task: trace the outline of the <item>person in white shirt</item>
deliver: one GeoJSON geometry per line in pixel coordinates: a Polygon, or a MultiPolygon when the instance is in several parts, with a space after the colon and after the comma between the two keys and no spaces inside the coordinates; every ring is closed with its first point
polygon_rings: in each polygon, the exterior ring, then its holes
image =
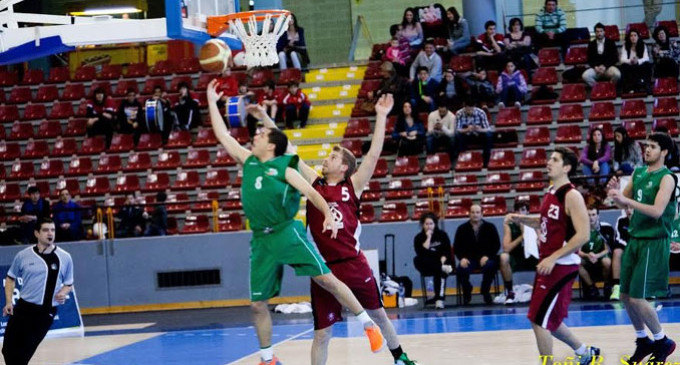
{"type": "Polygon", "coordinates": [[[456,116],[448,109],[446,104],[441,98],[436,101],[438,106],[437,110],[432,111],[428,116],[428,120],[426,138],[426,148],[428,154],[433,154],[440,150],[443,146],[447,153],[451,153],[452,144],[455,132],[456,116]]]}
{"type": "Polygon", "coordinates": [[[638,92],[647,93],[649,85],[651,84],[651,64],[647,48],[640,36],[637,30],[632,29],[626,34],[624,46],[621,50],[620,59],[620,68],[622,76],[622,89],[624,93],[633,93],[638,92]]]}

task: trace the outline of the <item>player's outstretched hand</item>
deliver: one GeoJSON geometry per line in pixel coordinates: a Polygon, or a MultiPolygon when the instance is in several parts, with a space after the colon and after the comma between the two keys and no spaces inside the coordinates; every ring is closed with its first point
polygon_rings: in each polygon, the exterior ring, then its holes
{"type": "Polygon", "coordinates": [[[209,104],[215,104],[220,100],[224,93],[223,91],[217,93],[217,89],[218,83],[216,79],[214,79],[208,84],[207,91],[207,97],[209,104]]]}
{"type": "Polygon", "coordinates": [[[3,316],[8,316],[13,315],[13,307],[12,303],[7,303],[4,307],[2,312],[3,316]]]}
{"type": "Polygon", "coordinates": [[[331,238],[334,239],[338,236],[337,235],[338,228],[336,223],[332,217],[326,217],[323,223],[323,227],[322,233],[326,232],[328,230],[332,231],[331,232],[331,238]]]}
{"type": "Polygon", "coordinates": [[[607,184],[606,188],[608,191],[614,189],[619,190],[620,188],[620,182],[618,177],[615,176],[611,178],[607,184]]]}
{"type": "Polygon", "coordinates": [[[377,114],[386,116],[387,115],[388,115],[392,108],[394,104],[393,94],[384,94],[386,95],[382,95],[378,101],[375,106],[375,110],[377,114]]]}

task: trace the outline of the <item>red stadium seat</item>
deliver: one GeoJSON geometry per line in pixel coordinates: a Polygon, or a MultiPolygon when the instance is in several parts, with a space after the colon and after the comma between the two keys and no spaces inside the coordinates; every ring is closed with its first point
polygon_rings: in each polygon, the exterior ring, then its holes
{"type": "Polygon", "coordinates": [[[345,139],[341,141],[340,145],[345,148],[352,152],[355,157],[361,157],[363,153],[362,148],[363,143],[361,140],[357,139],[345,139]]]}
{"type": "Polygon", "coordinates": [[[135,94],[139,93],[138,84],[136,80],[119,80],[115,91],[114,96],[126,96],[128,90],[130,89],[134,90],[135,94]]]}
{"type": "Polygon", "coordinates": [[[496,147],[513,147],[517,146],[518,142],[518,137],[516,129],[498,129],[493,132],[493,145],[496,149],[496,147]]]}
{"type": "Polygon", "coordinates": [[[80,185],[77,178],[68,178],[70,179],[59,178],[55,186],[54,197],[59,196],[60,192],[65,189],[69,192],[71,196],[76,196],[80,195],[80,185]]]}
{"type": "Polygon", "coordinates": [[[21,193],[20,189],[19,184],[15,183],[7,183],[3,180],[0,180],[0,201],[10,202],[15,200],[19,200],[21,197],[21,193]]]}
{"type": "Polygon", "coordinates": [[[4,123],[13,122],[19,119],[20,118],[18,109],[16,105],[0,105],[0,122],[4,123]]]}
{"type": "Polygon", "coordinates": [[[155,133],[146,133],[141,135],[139,141],[137,145],[136,150],[141,151],[156,150],[162,146],[162,138],[161,134],[155,133]]]}
{"type": "Polygon", "coordinates": [[[439,201],[433,200],[435,201],[416,201],[414,205],[413,213],[411,219],[415,220],[419,220],[423,214],[427,213],[432,212],[438,215],[440,210],[439,201]]]}
{"type": "Polygon", "coordinates": [[[10,103],[21,104],[29,102],[33,99],[32,94],[30,87],[26,86],[27,87],[14,87],[11,91],[9,97],[7,101],[10,103]]]}
{"type": "Polygon", "coordinates": [[[587,47],[570,46],[567,51],[564,61],[565,65],[570,65],[587,64],[587,47]]]}
{"type": "Polygon", "coordinates": [[[566,104],[560,106],[558,114],[558,120],[557,118],[558,123],[563,123],[582,122],[584,119],[584,114],[583,109],[581,104],[566,104]]]}
{"type": "Polygon", "coordinates": [[[650,37],[650,33],[646,23],[642,22],[638,23],[628,23],[626,27],[626,34],[628,34],[630,30],[637,30],[639,35],[641,39],[649,39],[650,37]]]}
{"type": "Polygon", "coordinates": [[[192,150],[194,149],[188,151],[186,160],[183,166],[190,167],[204,167],[210,164],[210,150],[192,150]]]}
{"type": "Polygon", "coordinates": [[[97,75],[96,74],[96,70],[94,66],[80,66],[77,70],[76,68],[75,74],[73,78],[74,81],[91,81],[95,79],[97,75]]]}
{"type": "Polygon", "coordinates": [[[525,132],[525,138],[523,144],[526,146],[549,145],[551,141],[550,130],[546,127],[528,127],[525,132]]]}
{"type": "Polygon", "coordinates": [[[182,190],[194,190],[200,186],[200,180],[198,171],[194,170],[187,171],[178,171],[175,181],[171,189],[182,190]]]}
{"type": "Polygon", "coordinates": [[[454,72],[465,72],[472,71],[474,68],[473,61],[473,57],[467,56],[459,55],[461,56],[454,56],[451,58],[450,65],[454,72]]]}
{"type": "Polygon", "coordinates": [[[611,82],[606,81],[604,82],[596,82],[591,91],[590,99],[593,101],[606,100],[611,100],[615,99],[617,95],[616,92],[616,86],[611,82]]]}
{"type": "Polygon", "coordinates": [[[660,26],[662,26],[666,28],[668,32],[668,37],[672,37],[674,38],[679,36],[678,26],[676,20],[666,20],[662,21],[656,21],[654,28],[656,28],[660,26]]]}
{"type": "Polygon", "coordinates": [[[506,201],[504,197],[500,196],[492,196],[490,197],[483,197],[481,203],[483,215],[488,216],[504,215],[507,214],[507,210],[506,201]]]}
{"type": "Polygon", "coordinates": [[[488,170],[501,170],[510,169],[514,168],[515,164],[515,159],[513,150],[493,150],[491,153],[490,160],[488,166],[488,170]]]}
{"type": "Polygon", "coordinates": [[[583,139],[582,133],[580,127],[577,125],[561,125],[563,126],[558,126],[556,134],[555,143],[580,143],[583,139]]]}
{"type": "Polygon", "coordinates": [[[554,85],[559,82],[557,74],[556,69],[551,67],[543,67],[536,69],[532,78],[532,85],[554,85]]]}
{"type": "Polygon", "coordinates": [[[608,120],[612,120],[616,118],[616,115],[614,105],[611,101],[605,101],[603,102],[597,102],[593,103],[591,107],[590,112],[588,119],[591,121],[608,120]]]}
{"type": "Polygon", "coordinates": [[[386,160],[382,158],[379,158],[373,173],[373,177],[384,177],[387,175],[388,171],[388,166],[386,160]]]}
{"type": "Polygon", "coordinates": [[[198,73],[201,69],[200,63],[197,57],[190,57],[188,58],[184,58],[179,61],[176,68],[175,72],[181,74],[198,73]]]}
{"type": "Polygon", "coordinates": [[[451,163],[449,155],[446,153],[438,153],[431,155],[427,155],[425,165],[423,168],[423,173],[427,174],[436,173],[448,173],[451,169],[451,163]]]}
{"type": "Polygon", "coordinates": [[[179,233],[182,234],[195,234],[206,233],[210,231],[210,222],[206,215],[198,215],[190,214],[185,217],[184,225],[179,233]]]}
{"type": "Polygon", "coordinates": [[[199,127],[196,140],[193,142],[193,146],[199,147],[210,146],[214,146],[218,143],[213,130],[209,128],[205,128],[199,127]]]}
{"type": "Polygon", "coordinates": [[[545,149],[541,148],[527,148],[522,150],[522,157],[519,164],[520,168],[530,168],[545,167],[547,163],[547,158],[545,149]]]}
{"type": "Polygon", "coordinates": [[[559,99],[560,103],[571,103],[576,102],[580,103],[586,101],[586,89],[584,84],[579,83],[575,84],[564,84],[563,89],[561,95],[559,99]]]}
{"type": "Polygon", "coordinates": [[[168,141],[165,147],[168,148],[185,148],[191,145],[192,139],[191,132],[187,131],[174,131],[170,133],[168,141]]]}
{"type": "Polygon", "coordinates": [[[26,159],[30,159],[41,158],[49,155],[49,149],[47,141],[41,140],[36,141],[31,138],[27,141],[23,156],[22,157],[26,159]]]}
{"type": "Polygon", "coordinates": [[[249,87],[263,87],[269,80],[274,81],[275,79],[274,75],[271,69],[266,69],[258,69],[252,73],[252,78],[249,84],[249,87]]]}
{"type": "Polygon", "coordinates": [[[175,67],[170,60],[158,60],[154,65],[149,71],[149,75],[154,76],[160,76],[169,75],[174,72],[175,67]]]}
{"type": "Polygon", "coordinates": [[[615,25],[605,25],[605,37],[616,42],[620,42],[620,32],[618,26],[614,24],[615,25]]]}
{"type": "Polygon", "coordinates": [[[111,144],[108,150],[110,152],[127,152],[134,149],[134,142],[133,135],[129,134],[115,134],[112,139],[111,144]]]}
{"type": "Polygon", "coordinates": [[[147,95],[152,94],[155,87],[160,87],[163,91],[167,91],[167,87],[164,78],[160,77],[155,77],[157,78],[146,78],[144,86],[141,92],[142,94],[147,95]]]}
{"type": "Polygon", "coordinates": [[[483,164],[482,153],[479,151],[465,151],[460,153],[456,164],[455,171],[479,171],[483,168],[483,164]]]}
{"type": "Polygon", "coordinates": [[[370,204],[361,204],[360,209],[360,221],[362,224],[369,223],[373,223],[376,219],[374,206],[370,204]]]}
{"type": "Polygon", "coordinates": [[[10,134],[9,133],[8,140],[23,140],[34,137],[34,133],[33,126],[29,123],[21,123],[17,121],[13,123],[10,134]]]}
{"type": "MultiPolygon", "coordinates": [[[[92,159],[88,156],[80,157],[76,155],[73,155],[69,163],[68,171],[65,175],[74,176],[85,176],[89,174],[93,171],[92,159]]],[[[100,157],[99,162],[101,166],[101,159],[100,157]]]]}
{"type": "Polygon", "coordinates": [[[40,167],[36,176],[38,178],[48,178],[57,177],[64,174],[64,169],[63,162],[59,159],[54,159],[50,160],[46,156],[41,163],[40,167]]]}
{"type": "Polygon", "coordinates": [[[456,174],[454,176],[453,187],[449,191],[450,194],[455,195],[476,195],[479,187],[477,184],[478,180],[476,175],[468,175],[456,174]]]}
{"type": "Polygon", "coordinates": [[[408,218],[408,210],[406,204],[402,202],[398,202],[396,203],[391,203],[385,204],[382,208],[382,213],[380,218],[380,222],[387,222],[406,221],[408,218]]]}
{"type": "Polygon", "coordinates": [[[421,180],[420,189],[417,194],[418,198],[427,198],[431,194],[427,191],[431,189],[432,197],[439,197],[440,195],[439,189],[442,188],[442,195],[444,192],[443,187],[446,183],[445,182],[445,178],[441,176],[437,176],[433,177],[426,177],[421,180]]]}
{"type": "Polygon", "coordinates": [[[539,63],[540,67],[553,66],[558,66],[560,63],[560,57],[559,50],[555,48],[544,48],[539,50],[538,55],[539,63]]]}
{"type": "Polygon", "coordinates": [[[217,150],[216,157],[212,164],[215,166],[234,166],[236,165],[236,161],[230,156],[224,148],[220,145],[217,150]]]}
{"type": "Polygon", "coordinates": [[[677,116],[680,114],[680,110],[678,107],[678,102],[675,97],[666,97],[664,98],[657,98],[654,100],[653,111],[652,113],[653,117],[670,116],[677,116]]]}
{"type": "Polygon", "coordinates": [[[646,105],[644,100],[636,99],[630,100],[623,100],[620,112],[620,118],[645,118],[647,115],[647,110],[646,105]]]}
{"type": "Polygon", "coordinates": [[[83,84],[79,83],[66,83],[66,84],[62,93],[61,100],[71,101],[75,100],[79,100],[85,97],[85,89],[83,84]]]}
{"type": "Polygon", "coordinates": [[[241,198],[241,194],[240,189],[232,189],[227,192],[227,197],[225,202],[223,206],[224,209],[229,210],[235,210],[242,209],[241,198]]]}
{"type": "Polygon", "coordinates": [[[300,69],[294,68],[290,68],[281,70],[279,74],[279,78],[276,85],[286,85],[290,82],[302,82],[302,74],[300,69]]]}
{"type": "Polygon", "coordinates": [[[121,173],[117,176],[114,191],[118,193],[133,192],[140,190],[140,186],[139,177],[135,174],[128,175],[124,175],[121,173]]]}
{"type": "Polygon", "coordinates": [[[241,127],[239,128],[231,128],[230,131],[231,136],[233,137],[242,145],[247,143],[251,141],[250,136],[248,130],[246,127],[241,127]]]}
{"type": "Polygon", "coordinates": [[[32,120],[45,119],[47,116],[47,112],[44,104],[32,104],[30,103],[25,106],[23,120],[32,120]]]}
{"type": "Polygon", "coordinates": [[[219,77],[221,75],[214,73],[201,73],[201,75],[200,75],[196,86],[196,90],[205,90],[210,81],[214,79],[219,77]]]}
{"type": "Polygon", "coordinates": [[[644,121],[640,120],[627,120],[622,122],[623,127],[626,129],[630,137],[634,139],[644,139],[647,137],[647,133],[644,121]]]}
{"type": "Polygon", "coordinates": [[[65,138],[57,137],[54,144],[52,151],[51,156],[71,156],[77,152],[77,144],[74,138],[65,138]]]}
{"type": "Polygon", "coordinates": [[[518,126],[522,124],[521,112],[520,108],[514,107],[507,107],[505,108],[499,108],[498,113],[496,116],[496,120],[495,124],[497,127],[514,126],[518,126]]]}
{"type": "Polygon", "coordinates": [[[228,169],[208,169],[205,176],[205,180],[202,185],[203,188],[208,189],[216,188],[221,189],[226,188],[230,183],[230,177],[228,169]]]}
{"type": "Polygon", "coordinates": [[[136,77],[143,77],[147,75],[148,73],[148,67],[146,63],[145,62],[142,62],[138,63],[133,63],[129,64],[125,72],[124,71],[125,76],[129,78],[136,77]]]}
{"type": "Polygon", "coordinates": [[[446,218],[460,218],[469,216],[470,208],[472,204],[472,200],[469,198],[458,198],[454,199],[450,199],[447,204],[446,218]]]}
{"type": "MultiPolygon", "coordinates": [[[[195,202],[190,209],[193,211],[212,211],[212,204],[213,200],[219,201],[220,197],[218,191],[211,191],[207,192],[199,190],[197,194],[195,202]]],[[[185,195],[187,194],[181,193],[177,195],[185,195]]]]}
{"type": "Polygon", "coordinates": [[[590,134],[590,130],[597,128],[601,129],[603,133],[606,140],[609,141],[613,141],[614,139],[614,133],[613,128],[611,123],[607,122],[601,122],[597,123],[591,123],[589,126],[589,130],[588,137],[590,134]]]}
{"type": "Polygon", "coordinates": [[[66,119],[71,117],[74,115],[72,103],[68,101],[58,101],[53,103],[49,116],[50,119],[66,119]]]}
{"type": "Polygon", "coordinates": [[[482,188],[483,193],[497,193],[508,192],[511,190],[510,175],[507,173],[489,173],[486,178],[486,184],[482,188]]]}
{"type": "Polygon", "coordinates": [[[89,101],[83,98],[80,103],[76,111],[76,112],[75,116],[78,117],[83,118],[87,117],[87,109],[89,102],[89,101]]]}
{"type": "Polygon", "coordinates": [[[168,174],[164,172],[151,172],[146,177],[146,183],[142,190],[142,191],[146,192],[157,191],[164,191],[170,187],[170,180],[168,174]]]}
{"type": "Polygon", "coordinates": [[[179,152],[175,151],[159,151],[159,152],[156,164],[154,167],[155,170],[159,170],[174,169],[183,165],[181,159],[179,152]]]}
{"type": "Polygon", "coordinates": [[[653,95],[655,96],[678,95],[679,92],[677,79],[670,77],[668,78],[659,78],[655,80],[653,90],[653,95]]]}
{"type": "Polygon", "coordinates": [[[116,64],[107,64],[103,65],[100,73],[98,79],[103,80],[115,80],[121,78],[122,74],[122,65],[116,64]]]}
{"type": "Polygon", "coordinates": [[[387,200],[408,199],[412,198],[413,192],[413,184],[410,179],[406,178],[407,179],[398,179],[390,180],[388,184],[388,189],[385,193],[385,197],[387,200]]]}
{"type": "Polygon", "coordinates": [[[55,138],[62,134],[61,125],[59,121],[51,120],[52,121],[43,120],[39,125],[37,133],[36,138],[55,138]]]}
{"type": "Polygon", "coordinates": [[[192,80],[191,76],[187,75],[179,75],[173,77],[170,84],[170,92],[179,92],[179,85],[182,83],[186,83],[190,88],[191,90],[192,86],[192,80]]]}
{"type": "Polygon", "coordinates": [[[381,196],[381,185],[379,181],[375,180],[370,180],[368,184],[365,186],[361,196],[361,201],[376,201],[380,200],[381,196]]]}
{"type": "Polygon", "coordinates": [[[38,89],[36,95],[34,99],[35,102],[52,102],[59,99],[59,95],[58,90],[56,85],[41,85],[38,89]]]}
{"type": "Polygon", "coordinates": [[[87,119],[77,118],[79,119],[73,118],[69,118],[66,129],[64,132],[64,136],[80,136],[85,134],[87,129],[87,119]]]}
{"type": "Polygon", "coordinates": [[[520,183],[517,184],[516,191],[532,191],[541,190],[545,189],[546,185],[545,181],[543,181],[543,173],[540,171],[526,171],[519,174],[520,183]],[[542,180],[540,181],[530,181],[532,180],[542,180]]]}
{"type": "Polygon", "coordinates": [[[94,98],[94,94],[97,89],[99,89],[103,90],[106,96],[110,96],[112,95],[112,91],[111,86],[109,81],[103,80],[105,81],[93,81],[90,87],[90,89],[88,95],[89,98],[94,98]]]}
{"type": "Polygon", "coordinates": [[[400,157],[397,157],[391,174],[394,176],[417,175],[420,169],[418,158],[417,156],[404,156],[400,157]]]}
{"type": "Polygon", "coordinates": [[[148,153],[131,152],[127,159],[127,165],[124,169],[124,171],[143,171],[151,168],[152,166],[151,159],[148,153]]]}
{"type": "Polygon", "coordinates": [[[18,84],[18,76],[16,72],[11,72],[4,70],[5,71],[0,71],[0,86],[14,86],[18,84]]]}
{"type": "Polygon", "coordinates": [[[359,119],[353,119],[349,120],[344,134],[344,138],[364,137],[369,135],[371,132],[371,125],[368,119],[363,118],[359,119]]]}
{"type": "Polygon", "coordinates": [[[654,131],[658,128],[661,127],[666,128],[671,136],[677,136],[679,132],[676,120],[675,119],[671,119],[665,118],[667,119],[655,119],[653,122],[652,127],[652,131],[654,131]]]}
{"type": "Polygon", "coordinates": [[[81,194],[85,196],[89,196],[102,195],[106,193],[110,192],[110,185],[109,181],[108,176],[97,176],[89,175],[85,187],[81,194]]]}
{"type": "Polygon", "coordinates": [[[243,229],[243,224],[241,214],[236,212],[230,213],[220,213],[218,216],[218,231],[222,232],[233,231],[238,231],[243,229]]]}
{"type": "Polygon", "coordinates": [[[33,161],[21,161],[16,159],[12,165],[10,171],[8,178],[10,180],[26,180],[30,178],[34,177],[35,173],[33,161]]]}
{"type": "Polygon", "coordinates": [[[83,140],[80,150],[79,154],[98,154],[102,152],[106,149],[106,142],[103,136],[96,136],[92,137],[89,137],[83,140]]]}
{"type": "Polygon", "coordinates": [[[45,81],[48,83],[62,83],[66,82],[70,80],[70,72],[69,67],[65,66],[63,67],[54,67],[50,68],[48,79],[45,81]]]}
{"type": "Polygon", "coordinates": [[[533,214],[538,213],[539,213],[541,204],[540,197],[537,195],[519,195],[515,197],[515,205],[516,207],[519,202],[525,202],[529,204],[529,212],[533,214]]]}
{"type": "Polygon", "coordinates": [[[44,80],[44,72],[41,70],[31,69],[24,71],[24,75],[21,83],[24,85],[36,85],[41,84],[44,80]]]}

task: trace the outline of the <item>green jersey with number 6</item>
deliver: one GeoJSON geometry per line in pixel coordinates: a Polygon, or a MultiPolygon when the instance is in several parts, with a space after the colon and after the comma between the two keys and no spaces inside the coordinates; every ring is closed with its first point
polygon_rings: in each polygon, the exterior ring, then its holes
{"type": "Polygon", "coordinates": [[[298,160],[298,155],[285,155],[279,156],[262,163],[256,156],[251,155],[244,161],[242,183],[242,203],[245,214],[249,220],[252,230],[262,230],[292,220],[300,209],[300,193],[286,182],[285,171],[289,167],[297,170],[298,160]]]}
{"type": "MultiPolygon", "coordinates": [[[[671,197],[661,216],[656,219],[635,210],[630,220],[629,231],[631,237],[641,239],[666,238],[670,238],[671,234],[672,224],[675,214],[676,209],[675,188],[671,197]]],[[[668,168],[664,167],[650,173],[647,166],[635,168],[632,178],[632,199],[643,204],[653,205],[662,180],[667,175],[673,174],[668,168]]]]}

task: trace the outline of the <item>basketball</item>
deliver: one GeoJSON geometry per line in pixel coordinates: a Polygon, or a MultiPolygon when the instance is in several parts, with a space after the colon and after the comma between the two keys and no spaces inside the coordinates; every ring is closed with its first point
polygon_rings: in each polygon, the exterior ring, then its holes
{"type": "Polygon", "coordinates": [[[211,72],[224,72],[227,68],[229,59],[231,56],[231,50],[224,41],[217,39],[212,39],[208,41],[201,47],[199,57],[200,64],[204,71],[211,72]]]}

